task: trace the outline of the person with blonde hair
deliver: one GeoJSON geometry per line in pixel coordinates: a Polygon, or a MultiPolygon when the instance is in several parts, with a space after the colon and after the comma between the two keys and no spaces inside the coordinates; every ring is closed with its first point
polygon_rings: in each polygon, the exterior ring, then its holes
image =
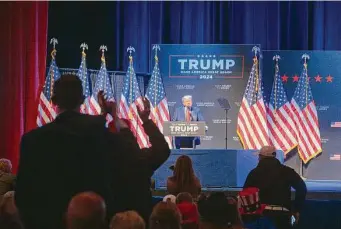
{"type": "Polygon", "coordinates": [[[149,229],[181,229],[181,214],[175,204],[169,201],[165,202],[159,202],[154,208],[149,220],[149,229]]]}
{"type": "Polygon", "coordinates": [[[145,229],[146,227],[144,219],[135,211],[127,211],[125,212],[117,213],[112,219],[110,225],[110,229],[145,229]]]}
{"type": "Polygon", "coordinates": [[[3,158],[1,158],[0,161],[0,201],[5,193],[9,192],[14,190],[15,179],[15,175],[12,174],[12,164],[10,160],[3,158]]]}
{"type": "Polygon", "coordinates": [[[199,179],[195,176],[193,168],[191,159],[187,155],[183,155],[178,158],[174,167],[174,169],[173,176],[169,177],[167,181],[167,189],[168,193],[169,193],[176,196],[180,193],[183,192],[187,192],[191,194],[194,199],[200,194],[201,190],[201,185],[199,179]]]}

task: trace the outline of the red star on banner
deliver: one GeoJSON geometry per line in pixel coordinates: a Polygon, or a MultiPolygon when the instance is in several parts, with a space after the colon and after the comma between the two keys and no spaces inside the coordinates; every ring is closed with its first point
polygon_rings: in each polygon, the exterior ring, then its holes
{"type": "Polygon", "coordinates": [[[317,77],[313,77],[315,78],[315,82],[320,82],[321,84],[322,80],[322,77],[319,75],[315,76],[317,77]]]}
{"type": "Polygon", "coordinates": [[[298,82],[299,80],[299,76],[295,75],[294,74],[293,81],[294,82],[298,82]]]}
{"type": "Polygon", "coordinates": [[[333,78],[330,74],[326,77],[327,81],[327,82],[331,83],[333,80],[333,78]]]}
{"type": "Polygon", "coordinates": [[[288,82],[288,76],[284,74],[281,78],[282,80],[282,82],[288,82]]]}

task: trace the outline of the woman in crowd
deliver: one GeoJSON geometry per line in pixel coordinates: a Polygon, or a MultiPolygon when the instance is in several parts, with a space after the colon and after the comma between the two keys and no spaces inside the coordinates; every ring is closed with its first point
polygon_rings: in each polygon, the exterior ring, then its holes
{"type": "Polygon", "coordinates": [[[169,193],[176,196],[180,193],[183,192],[187,192],[191,194],[194,199],[196,199],[200,193],[201,191],[201,185],[199,179],[195,176],[192,165],[192,161],[191,161],[190,157],[186,156],[187,155],[183,155],[178,158],[174,167],[174,171],[173,176],[169,177],[167,181],[167,189],[168,193],[169,193]]]}

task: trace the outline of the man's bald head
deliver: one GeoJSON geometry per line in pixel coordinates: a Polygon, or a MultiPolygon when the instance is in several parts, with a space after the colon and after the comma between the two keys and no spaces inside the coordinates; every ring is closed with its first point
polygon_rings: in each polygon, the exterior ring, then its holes
{"type": "Polygon", "coordinates": [[[69,204],[67,211],[67,229],[100,229],[105,225],[106,207],[105,203],[102,197],[92,192],[86,192],[75,195],[72,199],[69,204]]]}

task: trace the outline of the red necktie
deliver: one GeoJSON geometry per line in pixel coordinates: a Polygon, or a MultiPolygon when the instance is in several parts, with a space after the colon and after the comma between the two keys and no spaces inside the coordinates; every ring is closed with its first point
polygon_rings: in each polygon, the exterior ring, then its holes
{"type": "Polygon", "coordinates": [[[186,120],[187,122],[191,121],[189,109],[187,107],[186,109],[186,120]]]}

